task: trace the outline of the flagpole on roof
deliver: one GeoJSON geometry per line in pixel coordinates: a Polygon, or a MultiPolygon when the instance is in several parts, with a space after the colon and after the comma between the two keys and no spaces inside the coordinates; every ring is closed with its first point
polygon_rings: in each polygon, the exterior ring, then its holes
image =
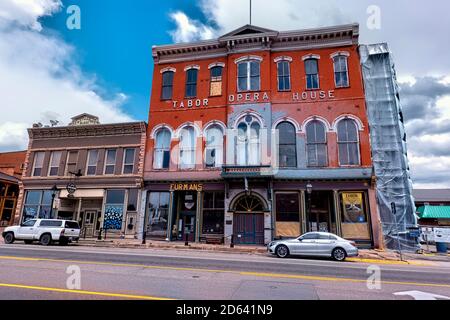
{"type": "Polygon", "coordinates": [[[249,18],[250,22],[250,25],[252,25],[252,0],[250,0],[250,20],[249,18]]]}

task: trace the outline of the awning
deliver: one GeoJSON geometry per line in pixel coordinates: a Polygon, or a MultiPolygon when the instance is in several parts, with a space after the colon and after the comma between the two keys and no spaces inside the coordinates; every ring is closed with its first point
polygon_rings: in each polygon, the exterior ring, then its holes
{"type": "MultiPolygon", "coordinates": [[[[78,198],[76,199],[83,198],[103,198],[104,196],[104,190],[102,189],[77,189],[71,198],[78,198]]],[[[67,190],[61,190],[60,195],[59,193],[59,198],[69,198],[69,194],[67,190]]]]}
{"type": "Polygon", "coordinates": [[[450,219],[450,206],[423,206],[418,208],[418,215],[420,219],[450,219]]]}

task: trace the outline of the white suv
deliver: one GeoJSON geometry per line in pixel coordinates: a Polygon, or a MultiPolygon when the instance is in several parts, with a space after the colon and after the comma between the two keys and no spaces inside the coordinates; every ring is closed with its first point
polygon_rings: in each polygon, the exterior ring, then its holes
{"type": "Polygon", "coordinates": [[[39,241],[41,245],[49,246],[53,241],[58,242],[62,245],[66,245],[72,241],[78,241],[80,236],[80,228],[78,222],[75,221],[59,220],[37,219],[33,219],[25,222],[18,226],[7,227],[3,232],[2,235],[6,244],[11,244],[16,240],[24,240],[26,244],[30,244],[35,241],[39,241]]]}

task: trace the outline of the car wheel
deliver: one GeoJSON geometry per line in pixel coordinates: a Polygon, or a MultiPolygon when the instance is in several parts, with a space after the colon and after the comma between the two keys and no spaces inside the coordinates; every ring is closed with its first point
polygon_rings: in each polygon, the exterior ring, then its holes
{"type": "Polygon", "coordinates": [[[32,244],[34,242],[31,240],[24,240],[24,243],[28,245],[32,244]]]}
{"type": "Polygon", "coordinates": [[[281,245],[277,247],[275,251],[277,256],[280,258],[285,258],[289,256],[289,251],[288,247],[284,245],[281,245]]]}
{"type": "Polygon", "coordinates": [[[11,232],[10,232],[6,234],[4,238],[4,242],[7,244],[11,244],[14,243],[15,239],[14,234],[11,232]]]}
{"type": "Polygon", "coordinates": [[[332,258],[337,261],[344,261],[346,258],[347,254],[345,250],[341,248],[335,248],[332,252],[332,258]]]}
{"type": "Polygon", "coordinates": [[[50,245],[52,241],[51,235],[49,234],[46,234],[42,235],[40,239],[40,243],[41,245],[46,246],[50,245]]]}

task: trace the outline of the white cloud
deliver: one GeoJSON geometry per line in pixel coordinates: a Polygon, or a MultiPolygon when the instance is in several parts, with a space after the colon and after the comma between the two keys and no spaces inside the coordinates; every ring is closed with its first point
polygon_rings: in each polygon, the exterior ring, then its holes
{"type": "Polygon", "coordinates": [[[53,13],[61,5],[59,1],[53,0],[2,0],[0,6],[0,88],[2,94],[0,102],[0,109],[2,113],[0,120],[0,150],[23,149],[27,147],[27,133],[26,129],[36,122],[48,124],[50,119],[58,120],[62,124],[67,124],[72,116],[85,112],[98,115],[103,123],[127,121],[133,120],[120,109],[121,104],[127,99],[126,94],[118,93],[112,99],[105,99],[95,92],[103,90],[96,85],[95,77],[87,77],[74,62],[74,48],[55,36],[47,36],[40,32],[39,17],[53,13]]]}
{"type": "Polygon", "coordinates": [[[176,25],[176,29],[170,32],[171,35],[175,43],[188,42],[205,39],[212,39],[215,35],[213,28],[207,26],[194,19],[190,19],[185,13],[178,11],[170,14],[170,16],[176,25]]]}

